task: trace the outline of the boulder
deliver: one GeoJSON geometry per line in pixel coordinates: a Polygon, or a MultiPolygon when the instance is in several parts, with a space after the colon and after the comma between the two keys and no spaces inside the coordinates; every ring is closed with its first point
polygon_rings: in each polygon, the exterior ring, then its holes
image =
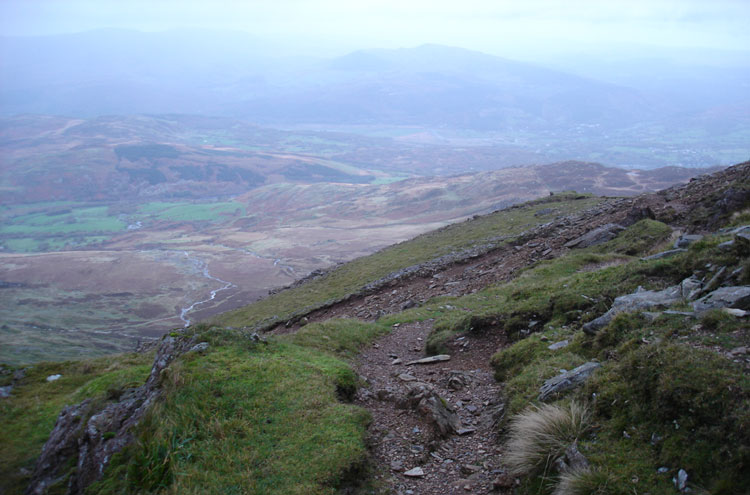
{"type": "Polygon", "coordinates": [[[594,229],[579,237],[566,243],[564,247],[571,248],[584,248],[604,243],[614,239],[624,228],[623,226],[616,224],[610,223],[594,229]]]}
{"type": "Polygon", "coordinates": [[[667,307],[681,300],[682,296],[681,285],[676,285],[660,291],[651,291],[640,288],[634,293],[617,297],[609,311],[603,315],[590,322],[586,323],[583,327],[584,332],[590,335],[594,335],[599,330],[611,322],[616,315],[623,312],[629,312],[649,309],[656,307],[667,307]]]}
{"type": "Polygon", "coordinates": [[[713,309],[730,308],[745,310],[750,310],[750,286],[734,286],[730,287],[721,287],[692,303],[695,313],[702,313],[713,309]]]}
{"type": "Polygon", "coordinates": [[[702,240],[703,236],[698,234],[692,235],[686,234],[682,235],[675,241],[674,246],[675,249],[680,249],[680,248],[684,249],[696,242],[702,240]]]}
{"type": "Polygon", "coordinates": [[[12,390],[12,384],[8,386],[0,387],[0,398],[6,398],[10,397],[12,390]]]}
{"type": "Polygon", "coordinates": [[[544,401],[556,395],[583,384],[594,371],[602,365],[596,362],[588,362],[570,371],[568,371],[545,381],[540,389],[539,400],[544,401]]]}

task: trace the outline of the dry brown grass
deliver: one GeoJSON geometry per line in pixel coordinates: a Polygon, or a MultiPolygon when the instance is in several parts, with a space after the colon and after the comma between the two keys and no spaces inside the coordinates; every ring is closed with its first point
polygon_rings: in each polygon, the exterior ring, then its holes
{"type": "Polygon", "coordinates": [[[588,427],[589,414],[586,407],[576,402],[570,402],[567,406],[547,405],[533,406],[518,414],[510,423],[509,440],[507,444],[505,460],[512,473],[518,475],[529,475],[548,471],[555,461],[563,456],[566,449],[585,433],[588,427]]]}

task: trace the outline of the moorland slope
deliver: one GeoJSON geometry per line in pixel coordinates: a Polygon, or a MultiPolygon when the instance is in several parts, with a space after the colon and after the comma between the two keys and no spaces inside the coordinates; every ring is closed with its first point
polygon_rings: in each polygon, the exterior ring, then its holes
{"type": "Polygon", "coordinates": [[[557,194],[455,224],[313,276],[254,304],[164,337],[155,351],[98,360],[3,368],[2,483],[6,492],[51,493],[407,493],[634,493],[670,494],[678,492],[741,493],[748,487],[750,384],[747,379],[749,287],[750,162],[658,192],[622,199],[572,194],[557,194]]]}

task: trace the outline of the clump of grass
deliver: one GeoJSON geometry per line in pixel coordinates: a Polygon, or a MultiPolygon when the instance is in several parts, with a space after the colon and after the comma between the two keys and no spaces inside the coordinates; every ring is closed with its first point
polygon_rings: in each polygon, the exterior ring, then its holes
{"type": "Polygon", "coordinates": [[[624,231],[613,240],[605,244],[594,249],[594,251],[601,252],[611,252],[620,253],[633,256],[639,256],[647,254],[656,246],[659,246],[669,239],[672,233],[672,229],[666,224],[655,220],[645,219],[636,223],[624,231]]]}
{"type": "Polygon", "coordinates": [[[567,449],[587,432],[589,426],[589,413],[586,407],[575,401],[571,401],[567,406],[562,406],[546,404],[539,407],[533,406],[518,414],[511,421],[509,429],[509,438],[505,460],[512,473],[518,475],[533,475],[548,472],[556,461],[564,456],[567,449]]]}
{"type": "Polygon", "coordinates": [[[612,480],[609,474],[605,471],[594,469],[581,469],[566,472],[561,474],[558,480],[552,495],[611,495],[610,487],[612,480]]]}

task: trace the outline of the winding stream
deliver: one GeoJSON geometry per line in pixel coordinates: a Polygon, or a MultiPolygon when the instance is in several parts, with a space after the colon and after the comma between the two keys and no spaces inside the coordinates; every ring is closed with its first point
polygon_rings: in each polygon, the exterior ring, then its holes
{"type": "Polygon", "coordinates": [[[188,327],[191,323],[191,320],[186,315],[197,306],[204,303],[214,300],[217,294],[222,291],[227,290],[236,286],[232,283],[221,279],[210,274],[207,263],[199,259],[190,257],[190,253],[184,250],[183,253],[188,260],[205,278],[224,284],[221,288],[211,290],[210,295],[207,299],[196,301],[189,306],[181,308],[180,318],[184,323],[184,327],[188,327]]]}

